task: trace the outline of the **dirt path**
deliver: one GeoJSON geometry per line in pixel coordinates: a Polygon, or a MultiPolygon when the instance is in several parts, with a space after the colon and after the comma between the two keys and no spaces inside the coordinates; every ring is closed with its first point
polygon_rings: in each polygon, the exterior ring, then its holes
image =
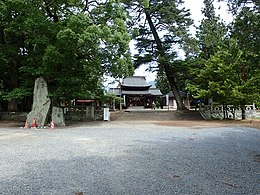
{"type": "MultiPolygon", "coordinates": [[[[174,120],[176,121],[152,121],[151,123],[158,125],[165,126],[169,126],[190,127],[197,128],[218,127],[241,126],[260,129],[260,120],[255,120],[235,121],[196,121],[186,120],[180,121],[174,120]]],[[[102,122],[101,121],[91,122],[87,122],[75,121],[73,122],[67,122],[67,127],[64,128],[66,128],[70,127],[89,126],[94,126],[102,124],[102,122]]],[[[24,127],[24,122],[10,121],[0,121],[0,128],[11,128],[24,127]]],[[[145,121],[146,123],[150,121],[145,121]]],[[[117,121],[112,121],[115,122],[117,121]]]]}
{"type": "Polygon", "coordinates": [[[260,120],[246,120],[244,121],[162,121],[154,122],[154,124],[166,126],[171,126],[190,127],[197,128],[214,127],[220,127],[237,126],[241,126],[255,128],[260,129],[260,120]]]}

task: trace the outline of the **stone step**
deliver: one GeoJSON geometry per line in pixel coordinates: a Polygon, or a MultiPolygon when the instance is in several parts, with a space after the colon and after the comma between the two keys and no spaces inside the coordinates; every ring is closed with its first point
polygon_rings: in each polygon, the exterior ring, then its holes
{"type": "Polygon", "coordinates": [[[154,120],[162,121],[175,120],[203,120],[203,119],[198,111],[188,111],[190,110],[184,111],[165,111],[151,110],[147,110],[139,111],[141,110],[137,111],[119,112],[111,112],[110,115],[110,120],[132,121],[137,120],[153,121],[154,120]]]}

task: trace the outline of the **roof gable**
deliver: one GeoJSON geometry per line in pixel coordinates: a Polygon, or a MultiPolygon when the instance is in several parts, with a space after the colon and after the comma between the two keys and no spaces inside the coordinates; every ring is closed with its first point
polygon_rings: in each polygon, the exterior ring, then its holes
{"type": "Polygon", "coordinates": [[[160,90],[156,88],[150,88],[149,90],[152,95],[158,96],[162,96],[162,94],[160,90]]]}
{"type": "Polygon", "coordinates": [[[124,79],[123,80],[122,86],[133,87],[151,87],[151,85],[149,85],[146,81],[144,76],[129,76],[131,77],[127,77],[124,79]]]}

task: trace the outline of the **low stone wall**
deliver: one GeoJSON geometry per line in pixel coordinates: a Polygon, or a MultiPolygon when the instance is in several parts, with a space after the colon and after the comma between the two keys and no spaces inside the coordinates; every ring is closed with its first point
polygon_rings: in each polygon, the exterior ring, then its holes
{"type": "MultiPolygon", "coordinates": [[[[95,111],[95,113],[94,118],[89,115],[86,115],[86,112],[67,112],[65,115],[64,113],[65,123],[67,122],[65,121],[99,121],[103,120],[103,111],[95,111]]],[[[13,121],[25,122],[27,118],[27,112],[0,112],[0,120],[13,121]]]]}
{"type": "Polygon", "coordinates": [[[0,112],[0,120],[17,121],[26,121],[27,115],[29,113],[25,112],[0,112]]]}
{"type": "Polygon", "coordinates": [[[103,112],[101,111],[95,111],[94,114],[94,118],[93,116],[88,114],[84,111],[69,111],[64,114],[65,120],[66,121],[99,121],[103,120],[103,112]]]}

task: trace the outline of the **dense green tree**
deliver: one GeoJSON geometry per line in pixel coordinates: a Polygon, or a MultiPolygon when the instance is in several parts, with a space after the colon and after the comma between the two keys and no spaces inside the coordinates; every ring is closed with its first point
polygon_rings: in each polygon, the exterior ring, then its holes
{"type": "MultiPolygon", "coordinates": [[[[185,60],[174,60],[174,69],[178,71],[177,72],[175,75],[176,79],[178,82],[179,89],[185,90],[186,86],[186,81],[189,80],[190,76],[189,71],[190,62],[190,58],[186,58],[185,60]]],[[[171,87],[169,83],[168,79],[165,73],[165,72],[158,70],[157,72],[157,76],[155,81],[156,83],[156,87],[159,88],[162,93],[165,94],[171,91],[171,87]]]]}
{"type": "Polygon", "coordinates": [[[242,107],[242,118],[245,119],[245,104],[250,104],[255,102],[259,102],[259,90],[260,74],[259,42],[260,40],[258,31],[259,27],[259,14],[253,9],[245,7],[239,12],[230,28],[230,35],[225,37],[222,42],[218,42],[215,46],[215,51],[212,52],[210,56],[202,55],[195,59],[195,64],[202,64],[199,69],[192,68],[193,73],[195,72],[197,76],[193,81],[193,83],[189,83],[188,88],[200,98],[212,98],[216,102],[224,105],[231,104],[242,107]]]}
{"type": "Polygon", "coordinates": [[[149,63],[151,66],[155,66],[161,73],[165,74],[176,99],[178,110],[185,109],[185,107],[179,92],[180,83],[177,78],[178,73],[181,72],[178,68],[179,64],[176,60],[178,56],[176,50],[180,47],[185,47],[189,39],[188,32],[188,28],[192,23],[191,19],[189,18],[190,14],[188,10],[181,8],[181,1],[170,0],[162,1],[155,0],[145,1],[130,1],[126,0],[122,1],[127,4],[132,16],[132,22],[138,30],[136,38],[137,43],[136,47],[138,50],[138,55],[135,56],[135,64],[137,68],[140,65],[149,63]]]}
{"type": "Polygon", "coordinates": [[[155,82],[156,88],[160,89],[160,90],[162,94],[166,94],[171,90],[168,79],[167,78],[164,72],[160,71],[158,71],[157,74],[155,82]]]}
{"type": "Polygon", "coordinates": [[[236,40],[240,55],[239,68],[241,84],[240,84],[242,88],[240,92],[241,93],[240,98],[240,104],[242,108],[243,112],[243,118],[245,118],[244,112],[244,106],[246,103],[250,103],[254,102],[259,104],[260,98],[259,94],[260,90],[259,84],[260,70],[260,53],[259,49],[260,45],[260,37],[259,33],[260,23],[260,17],[259,13],[256,9],[252,9],[249,7],[243,7],[239,13],[236,17],[231,32],[231,38],[236,40]]]}
{"type": "MultiPolygon", "coordinates": [[[[2,98],[9,100],[9,104],[8,106],[9,110],[17,110],[17,106],[16,99],[20,100],[27,94],[32,90],[28,90],[25,85],[27,84],[26,82],[27,78],[22,76],[19,69],[28,64],[36,63],[40,60],[36,58],[34,63],[32,58],[31,51],[33,50],[36,56],[40,48],[44,41],[44,36],[42,37],[43,41],[39,39],[35,39],[35,34],[41,33],[37,36],[43,35],[40,30],[45,25],[41,22],[45,20],[44,14],[37,10],[39,9],[34,7],[32,3],[28,3],[23,1],[16,0],[14,1],[1,1],[1,14],[2,16],[0,20],[0,63],[1,61],[0,68],[2,73],[0,77],[3,85],[2,92],[1,91],[2,98]],[[33,39],[34,41],[40,43],[36,46],[30,43],[33,39]],[[33,32],[37,25],[38,27],[38,32],[33,32]],[[25,82],[26,84],[20,87],[22,82],[25,82]],[[39,20],[39,23],[34,22],[39,20]],[[23,78],[21,81],[20,78],[23,78]],[[27,10],[31,10],[30,12],[27,10]]],[[[30,83],[31,81],[27,82],[30,83]]]]}
{"type": "Polygon", "coordinates": [[[199,55],[197,56],[203,59],[209,59],[211,55],[215,53],[218,49],[218,47],[222,45],[224,41],[225,36],[227,32],[227,28],[224,23],[220,19],[217,15],[216,17],[215,9],[213,4],[214,0],[204,0],[204,6],[206,6],[202,9],[202,13],[204,16],[199,27],[198,27],[196,35],[198,43],[199,51],[199,55]]]}
{"type": "MultiPolygon", "coordinates": [[[[204,77],[200,76],[201,72],[207,69],[207,61],[219,50],[221,46],[223,46],[225,42],[225,38],[227,35],[227,28],[223,22],[222,22],[218,16],[216,16],[215,9],[213,4],[214,0],[204,0],[204,8],[202,9],[202,13],[204,16],[199,27],[197,28],[196,37],[197,45],[198,49],[193,58],[187,59],[187,66],[189,66],[189,75],[188,73],[189,78],[186,83],[187,85],[186,87],[192,95],[196,98],[205,98],[204,94],[197,91],[203,90],[207,90],[209,86],[204,77]]],[[[213,98],[209,96],[208,98],[213,98]]]]}
{"type": "Polygon", "coordinates": [[[32,94],[33,86],[35,78],[42,76],[47,80],[51,96],[57,101],[60,97],[67,98],[88,98],[95,97],[102,94],[102,79],[104,74],[116,77],[123,77],[126,75],[132,74],[133,70],[128,46],[130,39],[125,25],[126,17],[123,9],[117,1],[98,2],[74,0],[61,0],[57,1],[41,0],[27,1],[17,0],[0,1],[0,69],[2,73],[0,77],[1,85],[1,99],[9,101],[9,110],[17,110],[17,101],[22,100],[27,96],[32,94]]]}
{"type": "Polygon", "coordinates": [[[251,63],[246,58],[244,51],[240,49],[240,48],[236,40],[230,39],[228,44],[220,49],[206,61],[205,66],[198,75],[198,79],[199,78],[204,81],[206,87],[201,87],[196,88],[198,96],[209,98],[213,96],[214,102],[224,105],[228,105],[228,104],[242,107],[243,119],[245,119],[245,105],[253,103],[259,101],[260,96],[259,92],[260,90],[259,86],[260,78],[260,69],[251,69],[252,67],[251,63]]]}

